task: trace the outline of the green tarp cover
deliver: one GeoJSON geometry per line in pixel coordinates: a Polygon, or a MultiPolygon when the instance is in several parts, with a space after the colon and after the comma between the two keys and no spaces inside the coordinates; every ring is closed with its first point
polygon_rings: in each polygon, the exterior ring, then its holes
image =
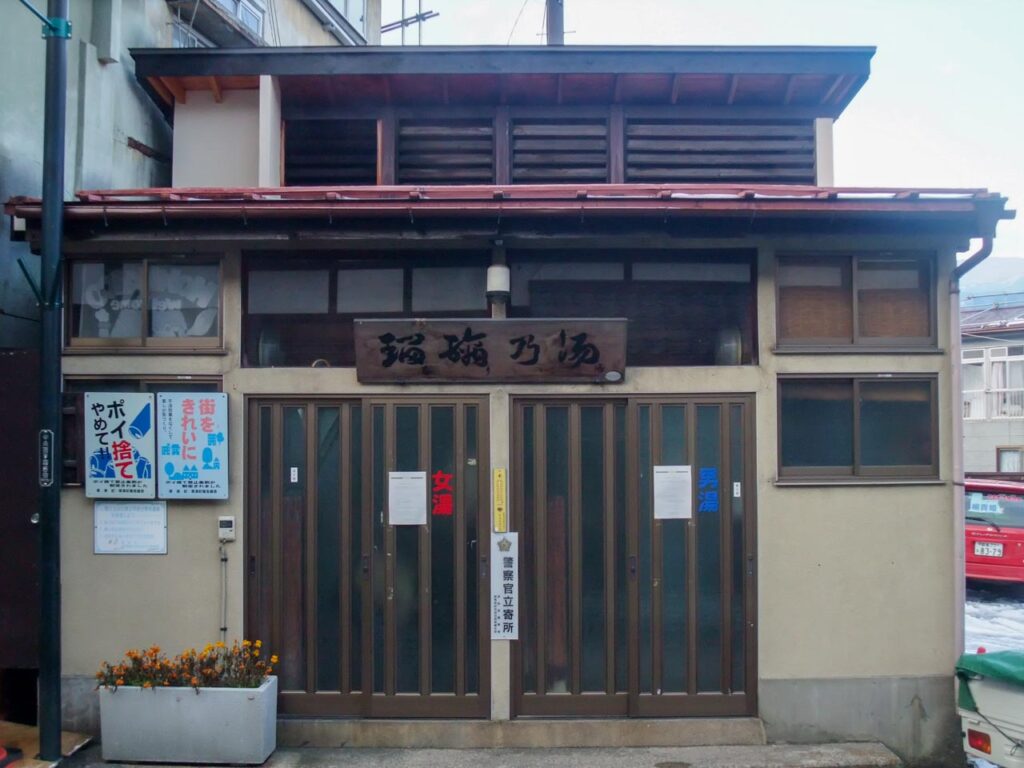
{"type": "Polygon", "coordinates": [[[969,688],[968,681],[972,679],[985,678],[1019,686],[1024,690],[1024,651],[1003,651],[981,654],[963,654],[956,665],[956,673],[959,680],[958,706],[966,710],[977,711],[977,707],[969,688]]]}

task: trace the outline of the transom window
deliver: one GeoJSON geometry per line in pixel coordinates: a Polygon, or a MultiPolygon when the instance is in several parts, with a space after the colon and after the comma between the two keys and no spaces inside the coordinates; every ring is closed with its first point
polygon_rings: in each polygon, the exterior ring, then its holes
{"type": "Polygon", "coordinates": [[[67,345],[74,348],[98,348],[123,347],[194,350],[221,347],[221,286],[220,265],[216,262],[202,263],[146,259],[132,260],[77,261],[70,268],[71,300],[67,320],[67,345]]]}
{"type": "Polygon", "coordinates": [[[938,476],[936,381],[934,377],[906,378],[887,376],[825,378],[784,378],[779,380],[780,478],[817,478],[896,477],[917,478],[938,476]]]}
{"type": "Polygon", "coordinates": [[[779,347],[831,347],[854,346],[866,347],[931,346],[936,345],[932,265],[927,257],[881,253],[869,255],[788,255],[779,257],[777,280],[778,294],[777,334],[779,347]]]}
{"type": "Polygon", "coordinates": [[[354,366],[354,318],[412,317],[489,317],[486,293],[486,267],[490,254],[477,254],[459,259],[415,259],[416,266],[398,260],[290,262],[287,268],[279,268],[274,261],[254,259],[249,263],[245,281],[245,300],[243,364],[256,367],[299,366],[354,366]],[[435,266],[420,266],[425,262],[441,262],[435,266]]]}

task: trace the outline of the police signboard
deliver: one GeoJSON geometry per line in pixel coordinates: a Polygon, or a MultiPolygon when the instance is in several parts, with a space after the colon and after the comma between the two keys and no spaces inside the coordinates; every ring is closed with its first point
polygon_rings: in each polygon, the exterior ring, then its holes
{"type": "Polygon", "coordinates": [[[154,470],[155,446],[154,399],[152,394],[123,393],[86,393],[84,397],[85,417],[85,448],[88,464],[86,475],[86,497],[91,498],[154,498],[156,489],[154,470]]]}
{"type": "Polygon", "coordinates": [[[223,393],[200,392],[196,393],[158,393],[158,433],[159,497],[167,499],[228,499],[228,448],[227,395],[223,393]]]}

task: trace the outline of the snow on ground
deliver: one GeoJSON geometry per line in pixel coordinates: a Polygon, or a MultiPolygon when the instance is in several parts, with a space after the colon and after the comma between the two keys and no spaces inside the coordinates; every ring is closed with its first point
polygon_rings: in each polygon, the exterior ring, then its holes
{"type": "Polygon", "coordinates": [[[990,652],[1006,650],[1024,650],[1024,588],[968,583],[965,611],[965,650],[970,653],[976,652],[980,645],[990,652]]]}

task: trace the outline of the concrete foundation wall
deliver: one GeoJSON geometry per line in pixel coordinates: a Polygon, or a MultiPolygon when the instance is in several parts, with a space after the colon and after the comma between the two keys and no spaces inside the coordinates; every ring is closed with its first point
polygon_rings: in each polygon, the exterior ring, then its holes
{"type": "Polygon", "coordinates": [[[834,741],[880,741],[893,750],[909,765],[963,765],[964,760],[954,694],[953,676],[938,676],[822,679],[762,680],[760,684],[760,714],[769,740],[796,743],[818,743],[834,741]]]}
{"type": "MultiPolygon", "coordinates": [[[[953,559],[952,413],[949,361],[945,354],[819,355],[775,355],[774,251],[794,247],[794,242],[737,241],[687,243],[693,247],[758,246],[758,366],[629,369],[622,385],[436,386],[360,386],[352,369],[240,368],[240,253],[228,253],[225,263],[225,354],[197,356],[66,356],[64,375],[221,375],[229,399],[231,500],[221,503],[168,502],[169,547],[167,556],[103,557],[91,554],[92,505],[79,488],[64,491],[65,675],[92,674],[100,662],[130,647],[158,643],[171,653],[217,639],[219,580],[215,530],[216,514],[234,514],[239,540],[229,546],[229,639],[241,636],[243,612],[244,468],[244,400],[256,395],[447,394],[490,392],[491,453],[494,466],[509,466],[509,396],[542,394],[613,395],[636,393],[755,393],[757,482],[758,663],[762,711],[777,739],[820,733],[831,738],[860,738],[875,726],[867,714],[884,702],[903,702],[910,684],[926,712],[920,736],[905,735],[917,714],[893,703],[889,712],[894,722],[872,735],[908,754],[939,754],[944,700],[956,655],[955,569],[953,559]],[[941,480],[926,483],[793,487],[777,483],[777,375],[786,373],[937,373],[941,480]],[[854,701],[857,709],[847,724],[827,706],[808,703],[812,695],[854,701]]],[[[509,718],[510,643],[492,643],[491,718],[509,718]]],[[[944,248],[937,279],[939,348],[948,348],[948,305],[942,293],[952,264],[952,251],[944,248]]],[[[801,240],[805,248],[849,248],[849,242],[801,240]]],[[[861,247],[907,247],[906,241],[859,241],[861,247]]]]}

